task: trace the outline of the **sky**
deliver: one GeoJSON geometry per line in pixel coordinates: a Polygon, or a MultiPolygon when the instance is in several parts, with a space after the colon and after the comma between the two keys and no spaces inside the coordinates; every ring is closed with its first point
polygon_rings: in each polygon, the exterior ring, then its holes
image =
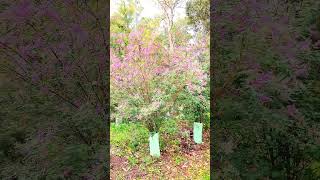
{"type": "MultiPolygon", "coordinates": [[[[154,17],[159,14],[161,13],[160,9],[157,5],[154,0],[140,0],[140,3],[143,8],[143,9],[140,15],[140,18],[144,17],[148,17],[150,18],[154,17]]],[[[117,4],[121,1],[117,0],[111,0],[111,7],[110,11],[111,15],[117,10],[117,4]]],[[[181,8],[177,8],[176,17],[185,17],[185,8],[183,8],[185,5],[184,3],[181,8]]]]}

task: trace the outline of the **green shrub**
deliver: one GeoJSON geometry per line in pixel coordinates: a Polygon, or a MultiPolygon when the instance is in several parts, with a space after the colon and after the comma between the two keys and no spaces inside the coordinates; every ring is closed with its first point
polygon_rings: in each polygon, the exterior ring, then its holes
{"type": "MultiPolygon", "coordinates": [[[[138,151],[138,149],[142,146],[147,144],[148,142],[149,134],[148,129],[145,128],[142,124],[138,123],[125,123],[117,125],[113,123],[111,123],[110,138],[110,142],[111,146],[116,146],[122,149],[129,151],[129,153],[138,151]]],[[[127,152],[123,152],[121,153],[125,153],[127,152]]]]}
{"type": "Polygon", "coordinates": [[[178,146],[180,143],[179,139],[177,139],[177,135],[179,131],[177,121],[173,119],[165,120],[159,131],[160,133],[160,149],[163,150],[170,147],[171,148],[178,148],[178,146]]]}

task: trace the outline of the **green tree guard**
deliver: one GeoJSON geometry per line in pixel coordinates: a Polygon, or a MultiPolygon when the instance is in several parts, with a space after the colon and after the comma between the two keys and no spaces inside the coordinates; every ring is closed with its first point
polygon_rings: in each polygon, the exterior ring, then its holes
{"type": "Polygon", "coordinates": [[[160,157],[160,153],[159,138],[159,133],[150,133],[149,139],[150,153],[151,156],[160,157]]]}
{"type": "Polygon", "coordinates": [[[195,122],[194,123],[193,133],[193,137],[194,141],[198,144],[201,144],[202,142],[202,135],[203,123],[195,122]]]}

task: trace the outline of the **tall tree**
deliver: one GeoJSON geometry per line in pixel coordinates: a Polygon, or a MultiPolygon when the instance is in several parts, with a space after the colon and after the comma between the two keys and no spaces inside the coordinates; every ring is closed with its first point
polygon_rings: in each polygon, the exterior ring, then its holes
{"type": "Polygon", "coordinates": [[[176,9],[183,3],[183,0],[156,0],[156,1],[160,7],[164,16],[164,20],[165,20],[167,34],[168,38],[169,46],[169,51],[171,54],[174,50],[174,39],[173,30],[175,13],[176,9]]]}

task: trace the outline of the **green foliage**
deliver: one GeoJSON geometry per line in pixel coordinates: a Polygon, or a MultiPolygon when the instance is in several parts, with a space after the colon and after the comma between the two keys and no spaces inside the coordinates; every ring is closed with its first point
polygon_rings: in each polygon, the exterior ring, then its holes
{"type": "Polygon", "coordinates": [[[173,119],[169,119],[165,121],[164,121],[163,125],[160,129],[160,133],[165,133],[171,135],[176,135],[178,131],[178,128],[177,121],[173,119]]]}
{"type": "Polygon", "coordinates": [[[191,38],[193,38],[191,34],[189,32],[188,19],[186,18],[182,18],[177,20],[173,26],[172,31],[175,38],[175,45],[180,46],[186,46],[188,42],[189,42],[191,38]]]}
{"type": "Polygon", "coordinates": [[[170,147],[170,148],[175,149],[175,148],[178,149],[180,144],[180,142],[177,138],[178,132],[179,132],[178,127],[177,120],[173,119],[167,119],[169,120],[165,120],[161,127],[159,131],[160,139],[160,149],[163,150],[164,150],[170,147]]]}
{"type": "Polygon", "coordinates": [[[142,10],[140,6],[137,4],[136,4],[134,0],[122,0],[120,1],[119,2],[118,11],[114,14],[111,17],[110,31],[112,32],[125,33],[129,33],[131,28],[133,27],[134,22],[136,15],[137,14],[142,10]]]}
{"type": "Polygon", "coordinates": [[[111,146],[116,146],[127,151],[123,152],[119,152],[123,155],[130,155],[135,152],[139,150],[141,147],[145,147],[148,143],[149,132],[148,131],[144,126],[138,123],[125,123],[117,125],[113,123],[111,124],[110,135],[110,142],[111,146]]]}
{"type": "Polygon", "coordinates": [[[210,5],[210,1],[208,0],[191,0],[187,2],[186,13],[189,19],[189,23],[195,26],[196,29],[200,29],[204,30],[208,32],[210,31],[210,9],[209,11],[210,5]]]}
{"type": "Polygon", "coordinates": [[[175,163],[178,165],[180,165],[181,162],[183,162],[183,158],[180,157],[180,156],[176,156],[178,157],[175,157],[175,163]]]}
{"type": "Polygon", "coordinates": [[[200,171],[199,173],[202,178],[202,180],[210,180],[210,172],[208,171],[200,171]]]}
{"type": "MultiPolygon", "coordinates": [[[[122,149],[126,150],[118,153],[119,155],[126,156],[130,156],[140,150],[147,152],[148,148],[148,144],[149,132],[147,128],[143,125],[139,123],[124,123],[117,125],[112,122],[110,131],[111,133],[110,138],[110,142],[111,146],[119,147],[117,148],[122,149]]],[[[168,147],[175,149],[179,149],[180,141],[176,138],[178,134],[178,125],[176,120],[165,120],[161,127],[159,131],[160,145],[160,150],[164,150],[168,147]]],[[[131,159],[133,164],[136,160],[131,159]]]]}
{"type": "Polygon", "coordinates": [[[316,146],[312,148],[309,152],[312,158],[312,161],[311,162],[308,170],[309,170],[311,175],[316,178],[320,178],[320,146],[316,146]]]}

